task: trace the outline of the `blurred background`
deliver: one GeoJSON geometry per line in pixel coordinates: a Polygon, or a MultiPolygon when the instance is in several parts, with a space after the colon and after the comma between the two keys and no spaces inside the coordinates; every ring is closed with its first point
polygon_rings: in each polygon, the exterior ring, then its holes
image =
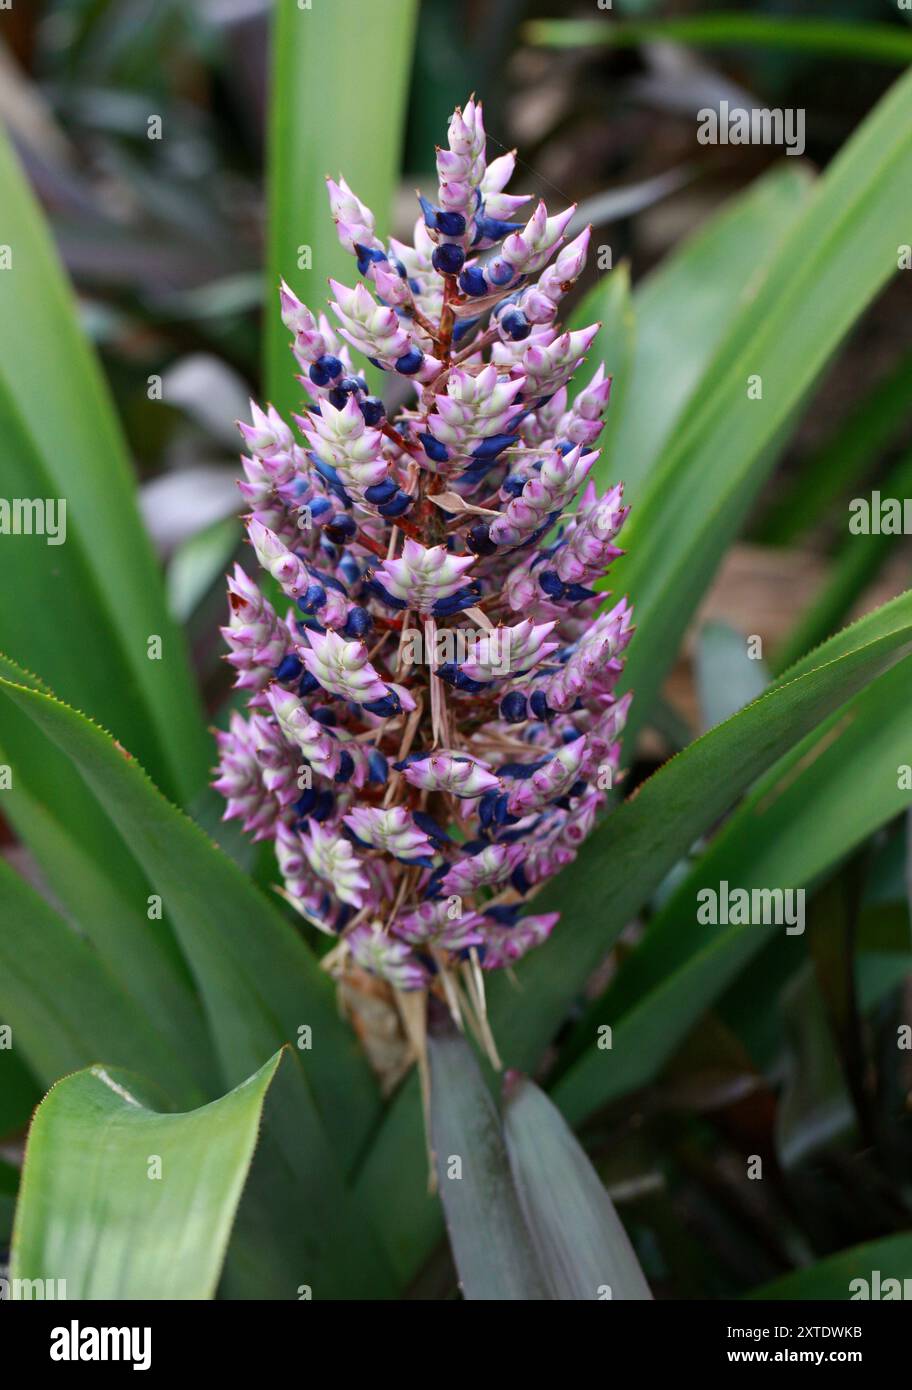
{"type": "MultiPolygon", "coordinates": [[[[262,397],[267,195],[265,171],[270,74],[268,0],[16,0],[0,17],[0,107],[78,292],[83,323],[101,355],[135,462],[144,516],[166,571],[171,608],[188,630],[206,708],[217,717],[228,695],[228,672],[220,660],[224,570],[239,547],[236,418],[262,397]],[[168,138],[150,138],[150,116],[159,116],[168,138]]],[[[806,161],[824,168],[911,57],[912,23],[894,0],[760,0],[722,5],[619,0],[605,9],[592,0],[420,0],[405,114],[401,180],[387,230],[409,238],[416,184],[433,189],[432,152],[453,107],[474,91],[483,97],[491,144],[521,151],[514,188],[545,196],[552,210],[579,201],[615,268],[627,261],[635,285],[723,204],[784,157],[781,147],[699,145],[695,113],[726,100],[737,106],[799,107],[806,112],[806,161]],[[796,45],[776,24],[813,12],[835,22],[829,41],[796,45]],[[840,20],[867,26],[879,39],[857,48],[840,40],[840,20]],[[764,20],[763,31],[739,31],[731,16],[764,20]]],[[[798,1084],[814,1084],[813,1105],[792,1094],[787,1146],[799,1157],[814,1140],[800,1126],[831,1123],[849,1103],[800,976],[791,981],[784,1027],[756,1008],[756,975],[707,1017],[651,1091],[600,1117],[587,1136],[614,1194],[635,1227],[658,1291],[718,1295],[769,1280],[788,1265],[909,1225],[907,1148],[873,1153],[878,1120],[866,1102],[859,1145],[824,1155],[810,1180],[800,1169],[750,1202],[735,1179],[745,1149],[772,1150],[775,1102],[769,1079],[791,1065],[798,1084]],[[747,1017],[751,1057],[729,1022],[747,1017]]],[[[669,682],[660,725],[643,732],[632,777],[638,780],[712,719],[697,657],[706,623],[761,637],[781,668],[788,656],[909,586],[910,539],[899,536],[846,552],[845,500],[899,476],[912,441],[912,275],[898,275],[870,307],[824,376],[706,600],[669,682]]],[[[902,846],[887,835],[864,852],[884,855],[881,882],[903,877],[902,846]]],[[[371,145],[370,110],[387,100],[380,69],[352,139],[371,145]]],[[[839,903],[861,890],[855,860],[835,882],[839,903]]],[[[696,271],[688,292],[695,307],[711,287],[712,264],[696,271]]],[[[770,991],[782,985],[775,959],[765,957],[770,991]]],[[[577,297],[592,287],[598,272],[594,259],[577,297]]],[[[324,120],[339,118],[328,93],[324,120]]],[[[321,129],[308,136],[319,158],[321,129]]]]}

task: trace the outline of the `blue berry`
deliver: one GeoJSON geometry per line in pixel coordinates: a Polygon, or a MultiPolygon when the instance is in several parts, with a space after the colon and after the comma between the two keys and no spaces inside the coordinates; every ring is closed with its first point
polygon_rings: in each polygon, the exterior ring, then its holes
{"type": "Polygon", "coordinates": [[[507,694],[502,701],[500,707],[500,713],[507,722],[516,723],[524,721],[527,717],[527,705],[526,698],[518,691],[514,691],[507,694]]]}
{"type": "Polygon", "coordinates": [[[518,309],[512,309],[502,315],[500,322],[508,335],[513,341],[520,341],[526,339],[531,334],[531,325],[523,312],[518,309]]]}
{"type": "Polygon", "coordinates": [[[422,354],[418,349],[413,349],[396,360],[395,365],[395,369],[400,373],[406,375],[414,375],[421,367],[424,359],[422,354]]]}
{"type": "Polygon", "coordinates": [[[341,512],[334,515],[326,528],[334,541],[342,538],[351,539],[356,533],[357,527],[353,517],[346,513],[341,512]]]}
{"type": "Polygon", "coordinates": [[[317,360],[315,365],[325,373],[329,379],[334,379],[342,373],[343,369],[343,365],[340,359],[330,354],[325,354],[317,360]]]}
{"type": "Polygon", "coordinates": [[[436,212],[436,222],[438,230],[445,236],[461,236],[465,233],[466,227],[465,217],[460,213],[454,211],[440,210],[436,212]]]}
{"type": "Polygon", "coordinates": [[[368,426],[376,426],[385,418],[385,407],[383,401],[377,396],[368,396],[358,402],[362,414],[368,426]]]}
{"type": "Polygon", "coordinates": [[[292,654],[286,655],[275,671],[275,678],[281,682],[292,681],[299,677],[303,669],[300,659],[292,654]]]}
{"type": "Polygon", "coordinates": [[[444,243],[436,247],[432,255],[432,264],[439,273],[452,275],[457,274],[462,270],[465,262],[465,253],[461,247],[452,243],[444,243]]]}
{"type": "Polygon", "coordinates": [[[479,267],[473,266],[463,271],[459,279],[459,287],[466,294],[473,297],[478,297],[487,294],[489,290],[484,274],[479,267]]]}

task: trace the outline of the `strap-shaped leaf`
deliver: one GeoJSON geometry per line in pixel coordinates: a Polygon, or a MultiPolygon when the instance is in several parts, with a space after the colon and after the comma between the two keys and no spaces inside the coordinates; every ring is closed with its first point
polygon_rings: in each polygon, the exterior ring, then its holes
{"type": "Polygon", "coordinates": [[[780,247],[759,290],[733,322],[696,389],[624,530],[625,554],[612,572],[612,588],[631,595],[638,625],[625,680],[636,692],[634,725],[644,720],[700,597],[774,461],[772,445],[794,415],[836,347],[873,297],[898,269],[898,247],[907,241],[912,212],[912,76],[910,72],[895,84],[817,182],[807,206],[780,247]]]}
{"type": "Polygon", "coordinates": [[[283,412],[300,407],[300,393],[289,348],[290,335],[281,322],[277,290],[282,277],[315,313],[325,305],[327,279],[333,277],[351,285],[356,275],[353,258],[341,248],[329,210],[325,181],[327,173],[337,180],[341,170],[352,189],[377,215],[379,233],[385,236],[397,177],[417,11],[417,0],[387,0],[382,4],[365,4],[360,0],[339,0],[302,8],[295,0],[275,0],[270,118],[266,370],[269,399],[283,412]]]}
{"type": "Polygon", "coordinates": [[[890,24],[849,22],[822,16],[783,16],[732,11],[670,18],[638,18],[607,25],[597,20],[532,20],[525,29],[531,42],[559,48],[596,45],[624,47],[654,41],[690,43],[708,47],[748,47],[842,57],[856,62],[864,60],[902,65],[912,62],[912,38],[890,24]]]}
{"type": "MultiPolygon", "coordinates": [[[[830,572],[822,586],[783,643],[774,653],[773,668],[777,672],[786,669],[839,626],[868,586],[873,582],[894,547],[900,543],[902,537],[889,534],[847,534],[832,563],[830,572]]],[[[881,497],[903,500],[912,493],[912,452],[907,450],[880,483],[881,497]]],[[[907,400],[909,395],[907,374],[906,383],[907,400]]]]}
{"type": "MultiPolygon", "coordinates": [[[[626,503],[637,507],[651,469],[737,311],[755,294],[777,249],[806,202],[813,184],[805,167],[786,160],[733,199],[638,284],[633,294],[633,361],[608,361],[608,369],[615,374],[606,428],[600,440],[599,477],[610,481],[624,479],[626,503]]],[[[574,327],[604,319],[615,270],[588,294],[574,315],[574,327]]],[[[599,338],[590,351],[590,360],[600,360],[599,338]]]]}
{"type": "Polygon", "coordinates": [[[527,1078],[516,1074],[507,1078],[504,1088],[504,1129],[510,1163],[525,1219],[555,1298],[563,1300],[650,1300],[651,1294],[629,1238],[596,1171],[553,1103],[527,1078]]]}
{"type": "MultiPolygon", "coordinates": [[[[72,296],[41,214],[4,134],[0,130],[0,204],[3,210],[3,243],[10,247],[11,266],[0,274],[0,431],[4,444],[4,497],[29,504],[65,501],[65,532],[50,534],[5,534],[0,549],[0,591],[12,597],[0,607],[0,648],[42,676],[66,699],[100,717],[145,763],[169,793],[183,799],[193,794],[205,778],[206,741],[182,635],[168,615],[151,547],[139,518],[125,446],[98,365],[78,324],[72,296]]],[[[45,530],[57,529],[60,513],[44,512],[45,530]]]]}
{"type": "Polygon", "coordinates": [[[91,721],[45,694],[0,680],[0,696],[27,714],[78,769],[88,787],[110,814],[158,894],[195,976],[227,1084],[237,1083],[284,1043],[308,1042],[307,1071],[320,1112],[344,1162],[350,1162],[379,1109],[379,1095],[351,1032],[336,1012],[333,987],[304,941],[234,864],[181,812],[167,802],[136,762],[91,721]]]}
{"type": "MultiPolygon", "coordinates": [[[[260,1297],[269,1285],[254,1264],[256,1244],[272,1244],[274,1297],[297,1297],[298,1283],[311,1283],[315,1296],[340,1297],[352,1286],[367,1296],[391,1291],[391,1279],[369,1228],[346,1193],[343,1177],[379,1114],[380,1096],[354,1035],[336,1009],[333,986],[304,941],[234,863],[156,790],[140,767],[95,724],[45,694],[0,680],[1,700],[23,710],[77,768],[88,789],[104,805],[158,894],[196,979],[222,1070],[228,1085],[251,1072],[286,1041],[295,1050],[276,1088],[282,1103],[269,1108],[266,1136],[241,1213],[237,1249],[232,1250],[230,1278],[244,1297],[260,1297]]],[[[50,972],[49,985],[55,996],[66,988],[65,978],[50,972]]]]}
{"type": "Polygon", "coordinates": [[[278,1052],[258,1071],[225,1096],[197,1110],[179,1114],[161,1113],[146,1084],[129,1072],[97,1065],[60,1080],[38,1108],[30,1132],[14,1230],[11,1267],[12,1279],[65,1281],[66,1299],[204,1299],[213,1298],[232,1225],[255,1146],[264,1098],[282,1055],[278,1052]]]}
{"type": "Polygon", "coordinates": [[[203,1098],[183,1055],[168,1047],[137,1000],[111,975],[91,947],[0,857],[0,1014],[12,1032],[13,1051],[47,1087],[64,1074],[107,1056],[116,1065],[142,1069],[176,1102],[194,1104],[203,1098]]]}
{"type": "Polygon", "coordinates": [[[912,1233],[904,1232],[841,1251],[809,1267],[796,1270],[753,1291],[748,1297],[759,1300],[842,1300],[900,1299],[904,1297],[902,1280],[912,1280],[912,1233]]]}
{"type": "Polygon", "coordinates": [[[692,844],[766,770],[835,709],[912,650],[912,592],[899,598],[816,652],[817,664],[794,679],[784,679],[742,712],[712,730],[663,766],[629,801],[610,814],[582,848],[572,870],[551,882],[536,903],[536,910],[561,909],[563,918],[545,950],[534,953],[516,970],[522,986],[521,1008],[509,986],[495,979],[491,991],[499,1049],[508,1063],[532,1067],[545,1043],[618,933],[692,844]],[[867,641],[886,626],[893,630],[867,641]]]}
{"type": "Polygon", "coordinates": [[[428,1044],[431,1078],[431,1137],[435,1155],[438,1184],[452,1250],[464,1296],[467,1300],[542,1300],[551,1297],[530,1233],[526,1226],[511,1172],[497,1111],[473,1053],[467,1042],[452,1029],[430,1034],[428,1044]]]}
{"type": "Polygon", "coordinates": [[[554,1089],[555,1100],[574,1123],[597,1107],[649,1080],[703,1013],[743,968],[782,928],[758,924],[712,928],[696,923],[697,892],[724,882],[742,888],[804,887],[830,868],[875,829],[909,806],[909,792],[899,786],[898,767],[908,759],[908,706],[912,693],[912,659],[907,658],[828,718],[761,779],[743,806],[734,814],[702,858],[655,917],[640,946],[628,957],[608,991],[590,1008],[575,1030],[567,1055],[579,1058],[554,1089]],[[598,1051],[595,1045],[600,1025],[613,1027],[612,1050],[598,1051]]]}
{"type": "MultiPolygon", "coordinates": [[[[175,1054],[186,1059],[205,1095],[214,1096],[219,1090],[215,1057],[191,976],[169,923],[161,917],[148,881],[100,804],[88,793],[79,772],[27,715],[7,702],[0,725],[0,761],[10,764],[11,784],[3,793],[3,812],[39,865],[44,881],[61,909],[93,945],[101,962],[145,1011],[175,1054]]],[[[41,682],[0,655],[0,677],[50,694],[41,682]]]]}

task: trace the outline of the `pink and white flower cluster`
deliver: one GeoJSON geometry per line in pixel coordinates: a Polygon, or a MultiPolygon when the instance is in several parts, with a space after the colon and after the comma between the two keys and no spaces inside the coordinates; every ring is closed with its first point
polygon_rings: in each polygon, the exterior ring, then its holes
{"type": "Polygon", "coordinates": [[[606,608],[596,586],[620,551],[614,542],[627,514],[620,484],[596,489],[597,442],[612,383],[601,365],[581,389],[569,390],[598,328],[563,331],[559,304],[583,270],[590,231],[566,240],[574,208],[551,217],[542,203],[523,221],[512,220],[528,199],[504,193],[515,162],[508,153],[487,164],[482,106],[473,100],[454,114],[438,162],[437,200],[423,199],[412,245],[379,240],[373,215],[346,183],[329,181],[330,210],[361,277],[353,287],[332,281],[331,317],[314,315],[283,283],[280,298],[305,401],[290,423],[253,405],[251,424],[241,424],[248,535],[263,576],[259,585],[239,567],[228,581],[230,617],[223,634],[249,709],[220,734],[217,786],[248,833],[274,842],[285,895],[311,924],[339,938],[342,969],[349,960],[405,991],[444,986],[453,970],[507,967],[548,937],[558,915],[534,913],[539,886],[574,859],[616,774],[629,697],[615,694],[632,628],[625,600],[606,608]],[[433,652],[443,629],[461,630],[463,661],[405,661],[405,636],[417,627],[433,652]],[[370,389],[355,354],[409,382],[409,402],[391,415],[370,389]]]}

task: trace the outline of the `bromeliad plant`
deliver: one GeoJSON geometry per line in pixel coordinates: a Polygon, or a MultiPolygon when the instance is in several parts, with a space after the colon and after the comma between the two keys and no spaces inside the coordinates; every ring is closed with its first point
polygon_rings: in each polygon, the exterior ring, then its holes
{"type": "Polygon", "coordinates": [[[374,217],[343,180],[327,184],[339,238],[364,277],[353,290],[332,280],[334,327],[282,285],[282,315],[310,402],[293,431],[272,406],[242,427],[248,534],[259,563],[294,607],[282,616],[239,566],[229,583],[230,623],[223,631],[251,713],[221,734],[218,788],[228,799],[227,813],[258,839],[273,838],[286,897],[311,924],[339,939],[328,959],[342,973],[349,961],[404,991],[433,989],[493,1047],[487,1028],[481,972],[511,966],[548,936],[559,916],[526,911],[542,884],[576,857],[616,776],[629,696],[615,696],[632,624],[624,599],[604,611],[596,586],[619,551],[614,542],[627,514],[619,482],[599,494],[590,480],[611,385],[603,362],[571,402],[567,390],[599,328],[560,329],[560,303],[583,270],[591,229],[565,242],[574,207],[551,217],[541,201],[526,223],[509,220],[529,199],[504,192],[515,165],[512,153],[487,162],[482,104],[472,99],[449,120],[448,147],[437,151],[437,203],[423,199],[412,245],[377,238],[374,217]],[[352,362],[350,347],[409,388],[409,404],[389,412],[352,362]]]}
{"type": "MultiPolygon", "coordinates": [[[[668,1073],[709,1027],[715,1065],[724,1043],[778,1111],[774,1140],[781,1170],[743,1195],[727,1167],[726,1232],[749,1226],[764,1201],[790,1226],[771,1290],[781,1297],[843,1296],[852,1273],[908,1274],[912,1245],[897,1214],[892,1236],[793,1272],[791,1249],[830,1251],[788,1186],[823,1127],[853,1108],[816,1095],[820,1036],[800,1034],[821,1011],[801,939],[762,926],[698,925],[696,894],[714,884],[828,886],[848,912],[841,865],[877,831],[894,851],[910,796],[895,773],[908,756],[912,599],[908,593],[802,655],[780,678],[744,685],[744,643],[701,647],[718,700],[707,730],[606,815],[595,815],[632,754],[631,726],[669,725],[657,693],[692,615],[819,373],[895,268],[912,220],[912,78],[903,79],[818,181],[785,161],[715,218],[632,293],[619,267],[557,328],[558,303],[581,269],[588,233],[572,239],[566,213],[516,218],[508,155],[485,166],[480,108],[472,102],[455,119],[411,247],[378,238],[372,217],[344,182],[330,184],[331,209],[362,283],[334,284],[331,316],[313,316],[287,287],[280,306],[305,391],[293,416],[259,409],[245,428],[248,529],[263,575],[233,574],[226,636],[247,710],[220,720],[220,797],[204,790],[213,750],[134,505],[123,444],[40,216],[6,145],[0,142],[0,202],[14,269],[0,274],[0,410],[11,497],[67,496],[68,542],[50,552],[39,537],[0,535],[0,583],[18,596],[0,617],[0,811],[31,859],[28,878],[0,857],[0,1138],[30,1128],[23,1172],[0,1159],[0,1244],[16,1199],[10,1276],[67,1281],[68,1298],[404,1298],[427,1267],[452,1291],[443,1230],[466,1298],[647,1298],[649,1287],[603,1183],[619,1130],[637,1115],[636,1177],[668,1174],[650,1216],[630,1225],[651,1279],[677,1295],[747,1292],[751,1280],[720,1262],[696,1291],[667,1256],[687,1244],[671,1184],[692,1181],[695,1120],[686,1145],[650,1148],[668,1073]],[[383,1092],[325,966],[377,1008],[395,992],[413,1048],[428,1064],[383,1092]],[[800,1044],[790,1081],[763,1049],[783,978],[800,1044]],[[599,590],[606,567],[637,610],[635,641],[627,609],[599,590]],[[428,1195],[422,1101],[436,1159],[439,1196],[428,1195]],[[490,1092],[495,1048],[508,1068],[499,1112],[490,1092]],[[366,384],[380,368],[390,386],[385,408],[366,384]],[[236,821],[277,858],[255,861],[236,821]],[[634,920],[643,930],[615,952],[618,935],[634,920]],[[583,1127],[598,1174],[568,1126],[583,1127]]],[[[339,0],[306,13],[278,3],[270,279],[291,278],[305,214],[321,276],[336,263],[316,220],[311,129],[324,131],[318,175],[348,154],[360,165],[354,187],[393,171],[396,129],[381,123],[404,103],[409,31],[377,6],[339,0]],[[353,99],[324,121],[326,93],[374,91],[378,67],[388,79],[374,142],[353,99]]],[[[892,874],[849,928],[871,1028],[910,952],[895,928],[902,873],[892,874]]],[[[856,1239],[883,1235],[881,1201],[856,1239]]],[[[286,372],[270,379],[266,395],[287,405],[286,372]]]]}

